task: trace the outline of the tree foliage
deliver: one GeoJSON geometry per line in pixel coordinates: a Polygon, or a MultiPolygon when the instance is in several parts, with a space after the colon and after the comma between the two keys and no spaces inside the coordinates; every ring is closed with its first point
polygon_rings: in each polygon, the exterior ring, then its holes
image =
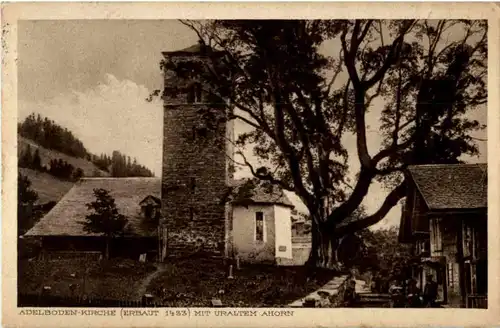
{"type": "Polygon", "coordinates": [[[128,221],[124,215],[120,214],[116,206],[114,198],[109,193],[107,190],[100,188],[94,190],[95,201],[85,204],[90,212],[86,217],[86,221],[80,222],[83,226],[84,231],[88,233],[93,233],[102,234],[106,239],[106,258],[109,258],[109,247],[110,239],[122,235],[126,226],[128,221]]]}
{"type": "Polygon", "coordinates": [[[51,120],[38,114],[32,113],[21,123],[18,124],[18,133],[22,136],[35,142],[41,146],[50,149],[56,150],[68,155],[80,158],[86,158],[89,154],[81,141],[73,135],[73,133],[66,128],[62,127],[51,120]]]}
{"type": "MultiPolygon", "coordinates": [[[[18,131],[21,136],[33,141],[44,148],[58,151],[69,156],[80,158],[84,158],[90,161],[100,169],[104,171],[109,172],[115,177],[150,177],[154,176],[151,170],[144,166],[139,164],[134,157],[133,163],[130,157],[117,151],[113,151],[112,156],[107,155],[102,153],[98,156],[90,153],[79,139],[74,136],[72,132],[46,117],[42,117],[40,114],[31,113],[23,122],[18,124],[18,131]]],[[[72,165],[61,159],[51,159],[48,172],[56,177],[67,180],[77,180],[82,176],[79,168],[76,168],[72,165]]],[[[31,168],[36,170],[43,171],[42,160],[38,148],[33,152],[29,143],[19,157],[19,167],[31,168]]]]}
{"type": "Polygon", "coordinates": [[[36,191],[31,188],[31,182],[28,178],[28,177],[20,173],[19,172],[18,179],[18,203],[22,205],[32,204],[36,202],[38,199],[38,195],[36,191]]]}
{"type": "MultiPolygon", "coordinates": [[[[483,128],[478,122],[467,117],[467,113],[486,103],[487,45],[487,22],[459,20],[394,20],[270,21],[183,21],[200,37],[204,57],[210,63],[200,68],[190,67],[189,76],[203,82],[204,91],[212,95],[219,106],[206,110],[208,116],[242,121],[252,128],[239,136],[235,143],[243,164],[257,178],[296,193],[308,208],[312,218],[313,246],[311,262],[324,261],[335,238],[363,229],[378,222],[404,197],[406,184],[403,173],[408,165],[424,163],[457,163],[465,155],[478,155],[478,147],[470,133],[483,128]],[[348,220],[367,196],[370,185],[377,180],[383,182],[391,190],[378,210],[358,220],[348,220]],[[380,110],[380,132],[383,139],[379,149],[368,150],[367,113],[380,110]],[[359,169],[353,182],[349,181],[348,154],[345,137],[354,135],[359,169]],[[260,165],[251,164],[242,149],[250,147],[260,165]]],[[[161,63],[161,68],[181,74],[186,70],[167,60],[161,63]]]]}
{"type": "Polygon", "coordinates": [[[403,280],[411,277],[410,272],[412,264],[415,264],[417,259],[412,256],[411,249],[411,245],[399,243],[398,238],[398,230],[395,226],[387,229],[381,229],[374,231],[368,229],[364,229],[356,233],[364,241],[364,247],[359,257],[357,257],[355,262],[350,264],[355,266],[364,271],[368,271],[377,272],[380,279],[378,279],[379,284],[387,285],[394,280],[403,280]]]}
{"type": "Polygon", "coordinates": [[[17,217],[18,223],[18,234],[21,235],[25,233],[28,229],[32,227],[34,219],[33,214],[33,207],[34,203],[38,200],[38,195],[36,191],[31,188],[31,182],[28,177],[24,175],[19,172],[18,177],[18,197],[17,201],[18,207],[17,217]]]}

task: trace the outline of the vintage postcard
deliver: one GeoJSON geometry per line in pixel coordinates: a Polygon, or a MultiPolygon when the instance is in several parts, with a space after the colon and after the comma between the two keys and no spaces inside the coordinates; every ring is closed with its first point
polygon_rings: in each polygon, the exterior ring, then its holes
{"type": "Polygon", "coordinates": [[[498,279],[499,265],[499,81],[500,7],[494,4],[435,3],[13,3],[2,6],[2,156],[3,324],[7,326],[134,326],[149,327],[208,326],[249,327],[272,326],[492,326],[500,324],[498,279]]]}

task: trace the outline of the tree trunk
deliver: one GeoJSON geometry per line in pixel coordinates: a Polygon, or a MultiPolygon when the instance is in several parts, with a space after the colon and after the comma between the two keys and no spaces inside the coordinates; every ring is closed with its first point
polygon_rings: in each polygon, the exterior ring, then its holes
{"type": "Polygon", "coordinates": [[[306,265],[307,266],[314,269],[319,267],[323,268],[330,267],[336,265],[334,257],[332,255],[333,248],[332,245],[333,236],[331,231],[327,228],[322,220],[321,215],[314,215],[312,219],[311,234],[311,250],[306,265]]]}
{"type": "Polygon", "coordinates": [[[108,237],[107,239],[106,237],[105,253],[105,259],[108,260],[109,258],[109,250],[110,238],[108,237]]]}
{"type": "Polygon", "coordinates": [[[319,254],[318,255],[319,249],[319,234],[320,232],[316,221],[313,217],[312,221],[311,230],[311,249],[309,255],[309,257],[305,264],[308,268],[314,268],[317,266],[319,254]]]}

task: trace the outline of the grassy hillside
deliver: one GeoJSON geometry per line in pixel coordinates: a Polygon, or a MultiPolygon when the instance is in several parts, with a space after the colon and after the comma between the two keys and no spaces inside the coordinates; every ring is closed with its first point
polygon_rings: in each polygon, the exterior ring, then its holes
{"type": "Polygon", "coordinates": [[[19,172],[27,177],[32,183],[32,187],[38,194],[39,198],[37,202],[39,204],[43,204],[52,201],[58,202],[71,188],[73,186],[73,182],[61,180],[47,173],[36,171],[31,169],[23,168],[19,168],[19,172]]]}
{"type": "Polygon", "coordinates": [[[72,165],[76,168],[81,168],[84,172],[84,176],[90,177],[91,176],[109,176],[109,173],[101,170],[96,167],[93,163],[83,158],[77,158],[52,150],[44,148],[40,146],[34,142],[28,139],[22,137],[18,135],[18,155],[20,155],[26,148],[29,143],[32,153],[38,148],[40,154],[42,166],[49,164],[51,159],[61,159],[72,165]]]}

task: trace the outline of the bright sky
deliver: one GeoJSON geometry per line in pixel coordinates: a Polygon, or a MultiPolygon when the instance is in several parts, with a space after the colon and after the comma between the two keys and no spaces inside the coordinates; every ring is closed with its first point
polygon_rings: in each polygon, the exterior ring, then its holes
{"type": "MultiPolygon", "coordinates": [[[[163,114],[161,102],[146,103],[145,99],[151,91],[162,87],[162,76],[158,65],[162,57],[161,52],[182,49],[197,42],[196,35],[177,21],[167,20],[159,21],[89,20],[85,21],[19,21],[18,71],[19,119],[23,119],[32,112],[40,113],[72,131],[82,141],[89,151],[97,154],[104,152],[110,154],[114,149],[136,158],[159,176],[161,171],[162,131],[163,114]]],[[[379,149],[381,140],[378,134],[378,111],[367,113],[369,150],[373,154],[379,149]]],[[[371,187],[365,203],[369,212],[375,211],[388,193],[378,184],[374,183],[371,187]]],[[[345,142],[350,154],[351,174],[355,174],[358,168],[354,137],[346,136],[345,142]]],[[[400,208],[396,206],[376,228],[399,224],[400,208]]],[[[486,124],[486,106],[483,110],[471,114],[475,118],[486,124]]],[[[481,157],[471,162],[486,162],[486,143],[482,142],[481,146],[481,157]]],[[[299,209],[304,209],[298,197],[288,194],[299,209]]],[[[235,133],[245,130],[245,126],[238,122],[235,126],[235,133]]],[[[339,50],[332,47],[325,52],[336,55],[339,50]]],[[[248,176],[248,172],[238,172],[239,177],[248,176]]],[[[486,131],[477,136],[486,139],[486,131]]]]}

